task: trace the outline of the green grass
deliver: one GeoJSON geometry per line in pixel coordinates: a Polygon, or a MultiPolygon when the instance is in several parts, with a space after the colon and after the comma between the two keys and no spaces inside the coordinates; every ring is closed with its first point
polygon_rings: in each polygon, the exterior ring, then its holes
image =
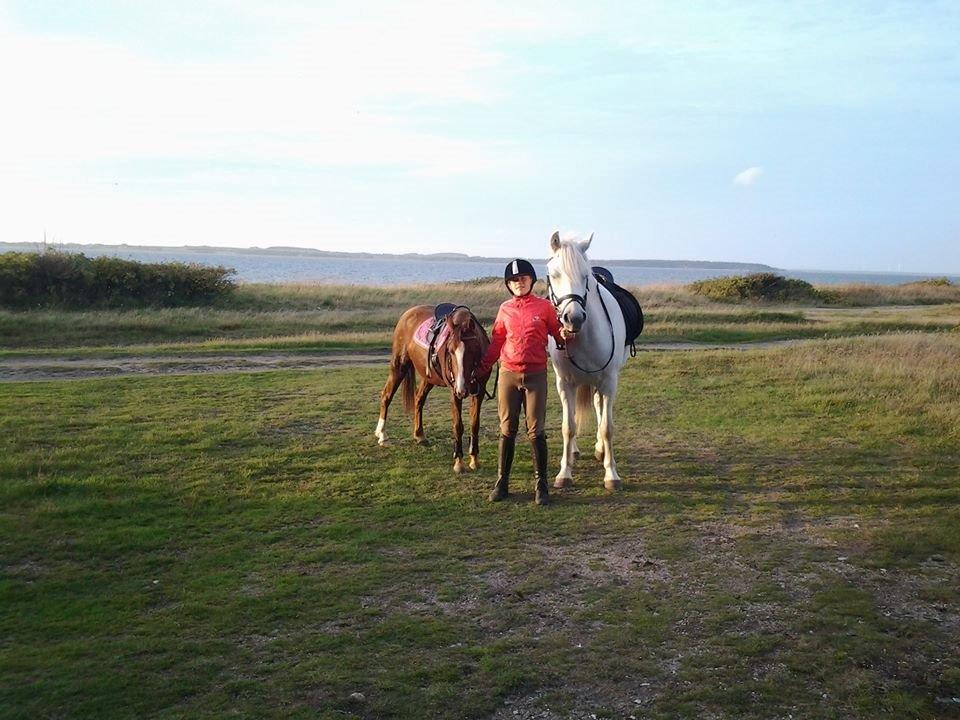
{"type": "MultiPolygon", "coordinates": [[[[550,508],[533,506],[528,450],[518,447],[513,499],[492,506],[484,500],[495,476],[494,408],[484,409],[480,471],[457,478],[450,471],[449,415],[440,391],[428,403],[429,448],[414,445],[399,407],[388,425],[394,443],[381,449],[372,438],[384,368],[0,384],[0,717],[250,717],[465,718],[549,710],[559,717],[740,718],[934,718],[956,716],[960,685],[960,483],[960,336],[940,333],[811,342],[784,349],[643,354],[627,363],[617,406],[617,458],[626,485],[620,494],[604,494],[597,465],[582,460],[572,492],[556,493],[550,508]]],[[[553,392],[548,417],[552,469],[559,451],[558,406],[553,392]]]]}

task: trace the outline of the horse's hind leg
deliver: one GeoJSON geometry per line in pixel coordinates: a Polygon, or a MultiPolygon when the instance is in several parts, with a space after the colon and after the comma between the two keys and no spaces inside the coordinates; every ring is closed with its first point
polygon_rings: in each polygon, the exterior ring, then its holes
{"type": "Polygon", "coordinates": [[[423,428],[423,410],[427,397],[433,386],[425,378],[419,385],[416,391],[415,398],[413,426],[414,424],[414,437],[418,444],[424,445],[428,444],[423,428]]]}
{"type": "Polygon", "coordinates": [[[603,462],[605,470],[604,485],[607,490],[619,490],[621,486],[621,479],[618,473],[612,450],[613,434],[613,410],[616,388],[612,388],[608,393],[601,398],[602,419],[600,424],[603,441],[603,462]]]}
{"type": "Polygon", "coordinates": [[[454,460],[453,469],[456,474],[460,474],[464,472],[462,439],[463,435],[462,404],[462,400],[451,391],[451,412],[454,442],[454,460]]]}
{"type": "Polygon", "coordinates": [[[598,389],[593,395],[593,403],[596,416],[597,430],[595,449],[595,457],[598,462],[604,462],[604,450],[605,446],[602,419],[602,397],[598,389]]]}
{"type": "Polygon", "coordinates": [[[389,407],[395,394],[399,388],[404,378],[404,368],[401,363],[392,361],[390,367],[388,378],[381,393],[380,412],[375,434],[379,445],[383,446],[388,443],[387,435],[385,431],[385,425],[387,418],[389,407]]]}

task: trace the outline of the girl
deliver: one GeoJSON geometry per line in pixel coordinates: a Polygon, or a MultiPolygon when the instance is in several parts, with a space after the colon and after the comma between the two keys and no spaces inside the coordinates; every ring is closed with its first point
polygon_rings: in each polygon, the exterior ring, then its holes
{"type": "Polygon", "coordinates": [[[498,478],[489,498],[493,503],[508,497],[509,477],[513,459],[521,405],[525,400],[527,433],[531,442],[536,475],[536,504],[545,506],[549,501],[546,472],[547,456],[545,425],[547,386],[547,343],[549,334],[561,347],[568,334],[559,323],[553,304],[547,299],[531,294],[537,274],[529,261],[517,258],[505,267],[504,280],[507,288],[513,297],[501,305],[493,325],[490,345],[482,361],[479,374],[487,373],[499,358],[501,365],[498,386],[498,409],[500,428],[498,478]]]}

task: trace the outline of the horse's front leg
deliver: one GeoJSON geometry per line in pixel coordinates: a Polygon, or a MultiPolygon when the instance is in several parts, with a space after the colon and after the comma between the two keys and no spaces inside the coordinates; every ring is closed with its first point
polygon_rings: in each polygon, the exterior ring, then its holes
{"type": "Polygon", "coordinates": [[[475,470],[479,469],[478,450],[478,446],[480,423],[480,416],[481,406],[483,399],[483,388],[480,388],[478,394],[472,397],[470,417],[471,422],[470,429],[469,464],[470,469],[475,470]]]}
{"type": "Polygon", "coordinates": [[[562,380],[559,374],[557,374],[556,383],[562,407],[562,422],[563,450],[561,457],[560,469],[555,479],[554,488],[561,488],[570,487],[572,483],[572,468],[575,461],[574,452],[576,448],[575,436],[577,431],[575,414],[576,398],[576,388],[571,384],[562,380]]]}
{"type": "Polygon", "coordinates": [[[622,483],[617,470],[612,448],[613,436],[613,410],[616,387],[614,387],[601,397],[601,431],[603,447],[604,487],[608,490],[620,490],[622,483]]]}
{"type": "Polygon", "coordinates": [[[456,474],[460,474],[465,471],[462,459],[463,450],[462,447],[463,423],[462,418],[462,400],[451,389],[451,411],[454,441],[454,460],[453,469],[456,474]]]}

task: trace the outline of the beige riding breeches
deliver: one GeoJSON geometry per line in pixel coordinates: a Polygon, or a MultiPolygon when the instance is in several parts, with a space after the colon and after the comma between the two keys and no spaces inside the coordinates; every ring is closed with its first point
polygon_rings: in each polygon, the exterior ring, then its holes
{"type": "Polygon", "coordinates": [[[545,433],[545,423],[547,388],[547,373],[545,369],[537,372],[523,373],[508,371],[501,368],[498,383],[498,408],[501,436],[514,437],[518,431],[521,405],[525,399],[527,434],[530,439],[545,433]]]}

